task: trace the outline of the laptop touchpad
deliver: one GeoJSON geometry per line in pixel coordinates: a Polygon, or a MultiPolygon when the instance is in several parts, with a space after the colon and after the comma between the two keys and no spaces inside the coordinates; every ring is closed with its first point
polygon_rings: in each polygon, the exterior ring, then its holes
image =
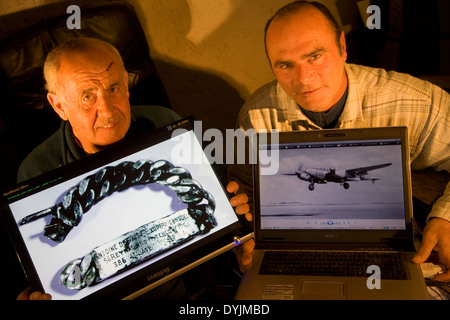
{"type": "Polygon", "coordinates": [[[300,286],[300,293],[303,299],[309,297],[315,299],[346,299],[346,286],[344,281],[317,280],[302,280],[300,286]]]}

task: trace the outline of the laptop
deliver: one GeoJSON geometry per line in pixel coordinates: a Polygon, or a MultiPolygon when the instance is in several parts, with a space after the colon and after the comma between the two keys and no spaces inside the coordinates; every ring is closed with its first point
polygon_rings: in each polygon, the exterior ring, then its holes
{"type": "Polygon", "coordinates": [[[421,299],[428,299],[425,283],[419,266],[410,262],[414,252],[414,243],[410,170],[407,127],[391,127],[390,128],[336,129],[313,131],[282,132],[277,136],[273,134],[259,133],[255,140],[257,160],[254,165],[254,194],[255,248],[251,268],[245,273],[237,293],[237,299],[421,299]]]}
{"type": "Polygon", "coordinates": [[[240,221],[230,204],[227,194],[215,169],[208,160],[194,131],[194,122],[191,117],[168,125],[158,130],[144,135],[4,190],[1,195],[2,203],[1,212],[26,275],[33,290],[50,293],[53,299],[133,299],[234,247],[253,236],[240,221]]]}

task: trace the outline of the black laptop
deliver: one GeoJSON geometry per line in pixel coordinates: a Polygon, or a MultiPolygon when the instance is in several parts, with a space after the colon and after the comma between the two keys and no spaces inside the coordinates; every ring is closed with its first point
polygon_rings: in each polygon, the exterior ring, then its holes
{"type": "Polygon", "coordinates": [[[217,174],[205,155],[201,144],[194,133],[194,121],[190,117],[168,125],[160,129],[121,144],[7,189],[1,193],[2,203],[1,212],[29,282],[33,290],[50,293],[54,299],[93,299],[100,298],[129,299],[134,298],[174,278],[208,260],[234,247],[252,236],[242,225],[229,202],[228,196],[217,174]]]}
{"type": "Polygon", "coordinates": [[[282,300],[311,299],[428,299],[428,294],[419,265],[410,262],[414,254],[411,184],[407,127],[384,128],[339,129],[283,132],[276,139],[260,134],[255,144],[258,160],[254,165],[255,231],[256,244],[251,268],[245,274],[237,294],[237,299],[278,299],[282,300]]]}

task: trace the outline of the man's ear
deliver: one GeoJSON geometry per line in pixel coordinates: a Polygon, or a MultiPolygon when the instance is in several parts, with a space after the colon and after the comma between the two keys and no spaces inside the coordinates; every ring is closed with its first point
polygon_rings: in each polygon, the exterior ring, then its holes
{"type": "Polygon", "coordinates": [[[340,45],[342,53],[341,57],[342,56],[344,57],[344,61],[348,60],[347,59],[347,54],[346,43],[345,34],[342,30],[340,38],[340,45]]]}
{"type": "Polygon", "coordinates": [[[67,121],[69,119],[68,118],[66,114],[61,100],[57,94],[48,92],[47,94],[47,98],[49,102],[55,111],[59,116],[62,119],[67,121]]]}
{"type": "Polygon", "coordinates": [[[125,82],[127,93],[128,99],[129,97],[129,75],[127,71],[125,71],[125,82]]]}

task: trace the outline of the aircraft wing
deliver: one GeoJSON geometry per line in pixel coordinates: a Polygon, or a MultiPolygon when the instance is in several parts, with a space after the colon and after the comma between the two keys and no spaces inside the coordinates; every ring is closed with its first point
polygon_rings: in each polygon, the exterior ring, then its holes
{"type": "Polygon", "coordinates": [[[357,175],[359,176],[367,174],[368,171],[379,169],[385,167],[389,166],[393,163],[386,163],[384,164],[377,165],[371,166],[363,167],[351,169],[346,170],[346,176],[351,177],[353,177],[357,175]]]}

